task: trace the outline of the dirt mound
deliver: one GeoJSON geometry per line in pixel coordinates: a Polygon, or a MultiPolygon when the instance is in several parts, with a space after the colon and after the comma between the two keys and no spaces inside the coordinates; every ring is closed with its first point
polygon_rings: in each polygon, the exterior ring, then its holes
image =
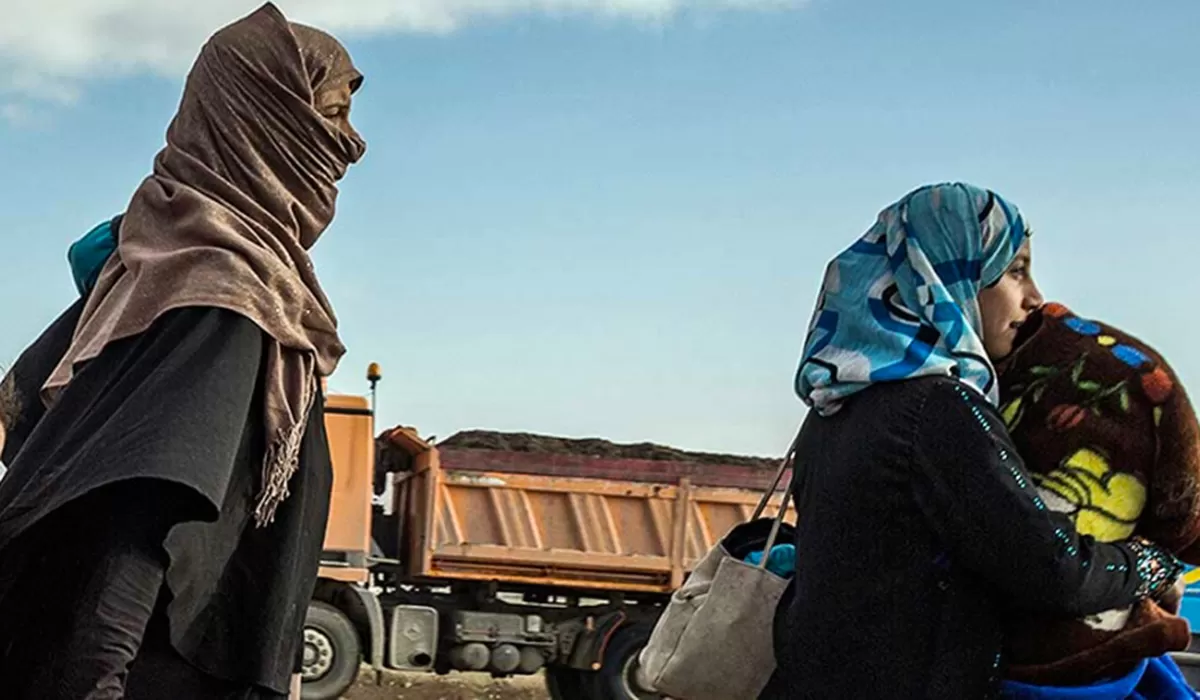
{"type": "Polygon", "coordinates": [[[471,430],[457,433],[437,444],[439,448],[488,450],[524,453],[560,454],[597,457],[611,459],[634,459],[673,462],[685,462],[742,466],[766,469],[776,469],[780,462],[776,459],[759,457],[693,452],[651,443],[621,444],[598,438],[574,439],[525,433],[512,433],[478,430],[471,430]]]}

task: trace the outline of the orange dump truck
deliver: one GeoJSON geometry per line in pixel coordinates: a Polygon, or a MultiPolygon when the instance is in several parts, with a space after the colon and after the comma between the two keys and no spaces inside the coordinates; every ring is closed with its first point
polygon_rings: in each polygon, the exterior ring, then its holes
{"type": "Polygon", "coordinates": [[[362,661],[374,668],[433,673],[482,672],[500,676],[544,672],[551,696],[561,700],[602,700],[651,697],[631,682],[631,666],[664,603],[692,566],[725,532],[749,516],[773,474],[772,461],[677,452],[666,448],[495,434],[464,434],[436,446],[403,426],[376,434],[370,401],[360,397],[337,395],[327,398],[327,423],[334,468],[334,487],[320,578],[305,628],[303,697],[316,700],[336,699],[355,679],[362,661]]]}

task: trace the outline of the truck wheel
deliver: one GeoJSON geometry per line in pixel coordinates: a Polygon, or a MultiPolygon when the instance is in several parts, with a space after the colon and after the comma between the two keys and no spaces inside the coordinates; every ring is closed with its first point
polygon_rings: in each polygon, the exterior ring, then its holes
{"type": "Polygon", "coordinates": [[[601,668],[594,673],[586,674],[587,696],[592,700],[660,700],[664,696],[641,689],[636,682],[634,674],[636,669],[638,655],[649,639],[653,626],[646,623],[636,623],[621,628],[613,635],[604,652],[601,668]]]}
{"type": "Polygon", "coordinates": [[[546,687],[551,700],[583,700],[583,673],[579,670],[565,666],[552,665],[545,668],[545,677],[546,687]]]}
{"type": "Polygon", "coordinates": [[[302,670],[302,700],[338,700],[355,681],[361,664],[361,645],[356,628],[345,615],[332,605],[318,601],[312,601],[309,605],[305,622],[302,670]]]}

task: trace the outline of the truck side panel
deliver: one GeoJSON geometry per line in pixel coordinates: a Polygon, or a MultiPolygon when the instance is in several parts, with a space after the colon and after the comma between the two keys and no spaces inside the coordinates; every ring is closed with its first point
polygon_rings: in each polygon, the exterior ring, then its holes
{"type": "Polygon", "coordinates": [[[408,482],[409,505],[407,521],[411,546],[408,566],[410,576],[429,579],[492,580],[580,589],[668,593],[681,583],[685,574],[730,528],[750,517],[761,494],[746,490],[691,486],[687,478],[675,485],[492,472],[442,471],[435,450],[423,454],[408,482]]]}

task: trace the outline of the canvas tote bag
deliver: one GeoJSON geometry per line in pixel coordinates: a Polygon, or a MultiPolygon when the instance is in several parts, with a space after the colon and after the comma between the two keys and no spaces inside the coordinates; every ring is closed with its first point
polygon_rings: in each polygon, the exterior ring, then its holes
{"type": "Polygon", "coordinates": [[[790,581],[766,569],[768,554],[777,541],[792,542],[795,529],[782,521],[792,496],[794,478],[786,487],[777,517],[761,517],[786,471],[793,464],[798,434],[750,520],[732,529],[698,563],[681,587],[673,594],[638,659],[637,682],[645,688],[676,700],[754,700],[767,684],[775,668],[773,625],[777,606],[790,581]],[[764,553],[758,565],[742,561],[752,550],[764,553]]]}

